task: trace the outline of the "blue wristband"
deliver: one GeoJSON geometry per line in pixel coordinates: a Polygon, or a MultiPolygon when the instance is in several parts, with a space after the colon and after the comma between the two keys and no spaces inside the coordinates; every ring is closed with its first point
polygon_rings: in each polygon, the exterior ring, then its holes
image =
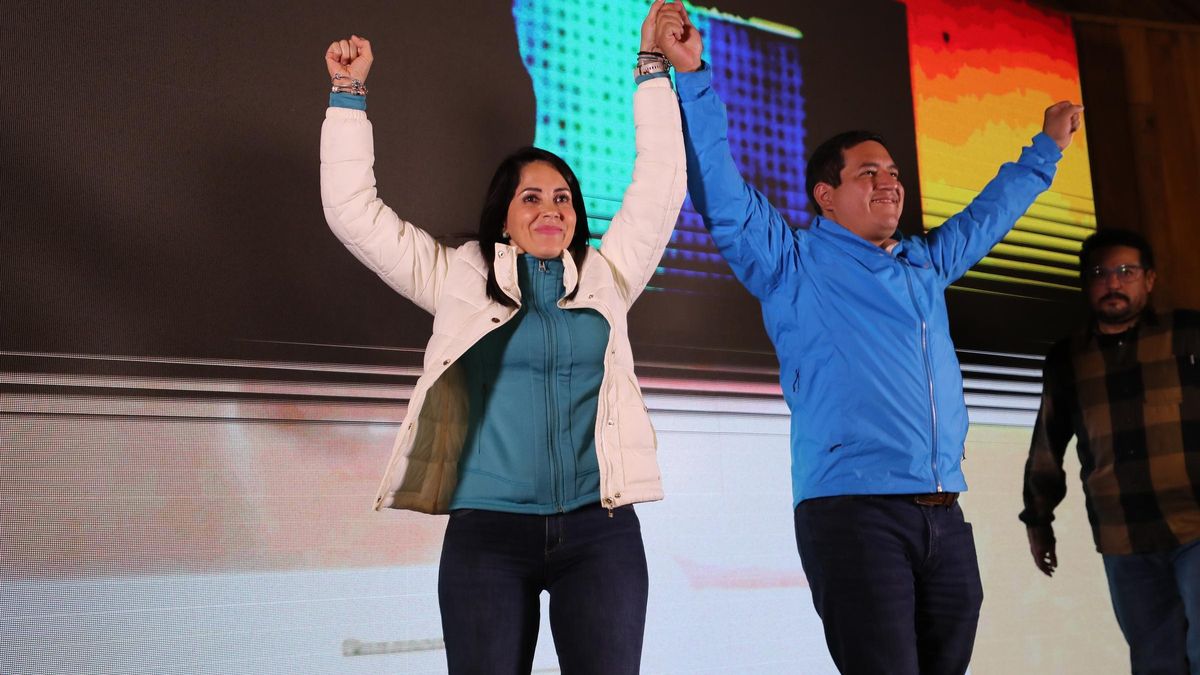
{"type": "Polygon", "coordinates": [[[362,96],[346,93],[337,92],[329,94],[329,107],[345,108],[365,111],[367,107],[366,102],[366,96],[362,96]]]}
{"type": "Polygon", "coordinates": [[[663,72],[651,73],[635,77],[635,84],[640,84],[645,81],[652,79],[665,77],[669,77],[669,73],[665,71],[663,72]]]}

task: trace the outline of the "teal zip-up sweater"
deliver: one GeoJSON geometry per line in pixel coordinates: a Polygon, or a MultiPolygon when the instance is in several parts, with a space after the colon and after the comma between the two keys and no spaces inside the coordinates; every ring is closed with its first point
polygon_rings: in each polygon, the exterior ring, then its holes
{"type": "Polygon", "coordinates": [[[469,402],[469,422],[460,462],[458,484],[450,509],[472,508],[541,515],[567,511],[599,501],[600,479],[595,443],[597,403],[609,330],[606,320],[591,309],[565,310],[556,305],[564,293],[563,264],[560,259],[540,260],[530,255],[521,255],[517,269],[522,305],[512,320],[484,337],[462,356],[469,402]]]}

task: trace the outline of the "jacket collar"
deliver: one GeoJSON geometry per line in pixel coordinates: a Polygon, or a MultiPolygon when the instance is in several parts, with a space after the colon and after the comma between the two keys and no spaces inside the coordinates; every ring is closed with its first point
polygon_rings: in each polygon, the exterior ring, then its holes
{"type": "Polygon", "coordinates": [[[903,259],[917,267],[929,267],[929,259],[922,246],[916,245],[914,239],[897,230],[893,236],[898,242],[891,253],[871,243],[832,220],[819,215],[813,219],[810,229],[818,232],[828,238],[837,246],[873,272],[879,272],[891,265],[894,259],[903,259]]]}
{"type": "MultiPolygon", "coordinates": [[[[494,249],[493,266],[498,284],[505,293],[516,302],[521,303],[521,295],[518,284],[517,271],[517,258],[520,253],[518,248],[510,244],[497,242],[494,249]]],[[[569,296],[574,292],[579,280],[579,274],[573,258],[565,248],[560,256],[564,269],[563,274],[564,296],[569,296]]]]}

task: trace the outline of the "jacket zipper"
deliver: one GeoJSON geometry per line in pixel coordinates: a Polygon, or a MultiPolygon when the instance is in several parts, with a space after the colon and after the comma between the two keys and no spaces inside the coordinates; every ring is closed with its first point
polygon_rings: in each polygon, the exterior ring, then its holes
{"type": "Polygon", "coordinates": [[[591,307],[602,316],[610,328],[604,358],[605,366],[597,402],[597,425],[601,430],[596,439],[596,451],[598,455],[598,461],[603,460],[605,469],[601,473],[601,501],[607,509],[609,518],[613,518],[613,510],[615,506],[615,499],[611,496],[604,496],[612,491],[608,484],[614,474],[614,470],[604,441],[605,435],[612,432],[606,431],[610,417],[610,413],[607,399],[611,384],[609,364],[613,359],[614,349],[613,345],[614,337],[612,327],[613,323],[611,317],[597,307],[591,307]]]}
{"type": "MultiPolygon", "coordinates": [[[[620,493],[607,497],[609,490],[608,484],[614,472],[606,447],[603,442],[610,417],[606,395],[611,388],[610,370],[614,349],[613,319],[600,306],[584,302],[575,302],[574,307],[587,307],[599,313],[605,320],[609,328],[604,358],[604,371],[597,402],[597,417],[596,424],[600,432],[596,434],[596,449],[598,462],[603,461],[604,466],[600,473],[601,481],[601,503],[607,509],[609,518],[613,518],[613,511],[616,507],[615,498],[620,498],[620,493]]],[[[557,306],[566,309],[564,301],[560,300],[557,306]]]]}
{"type": "Polygon", "coordinates": [[[913,306],[920,320],[922,355],[928,386],[928,391],[931,416],[931,445],[932,449],[931,466],[937,492],[943,492],[943,487],[938,474],[937,461],[938,450],[937,413],[933,376],[928,346],[927,323],[923,313],[918,303],[912,284],[910,266],[907,261],[899,259],[904,270],[906,283],[913,306]]]}
{"type": "MultiPolygon", "coordinates": [[[[555,510],[559,513],[564,512],[562,501],[562,468],[559,463],[556,451],[557,443],[556,426],[555,421],[558,415],[556,390],[557,350],[556,328],[553,324],[553,318],[549,312],[544,311],[545,303],[539,301],[538,305],[541,316],[546,346],[546,382],[545,389],[547,416],[546,424],[547,444],[551,474],[550,479],[555,510]]],[[[549,276],[539,276],[538,283],[542,290],[546,291],[545,285],[551,281],[549,276]]],[[[544,260],[539,260],[538,270],[544,275],[549,272],[544,260]]],[[[543,298],[545,293],[539,293],[543,298]]]]}

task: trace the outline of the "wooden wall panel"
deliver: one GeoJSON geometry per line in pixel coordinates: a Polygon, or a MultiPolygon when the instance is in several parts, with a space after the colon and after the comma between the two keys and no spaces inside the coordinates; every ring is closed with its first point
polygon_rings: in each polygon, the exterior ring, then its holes
{"type": "Polygon", "coordinates": [[[1200,308],[1200,61],[1200,27],[1076,15],[1075,24],[1080,60],[1086,120],[1099,227],[1136,229],[1148,237],[1157,255],[1160,281],[1155,293],[1158,306],[1200,308]]]}

